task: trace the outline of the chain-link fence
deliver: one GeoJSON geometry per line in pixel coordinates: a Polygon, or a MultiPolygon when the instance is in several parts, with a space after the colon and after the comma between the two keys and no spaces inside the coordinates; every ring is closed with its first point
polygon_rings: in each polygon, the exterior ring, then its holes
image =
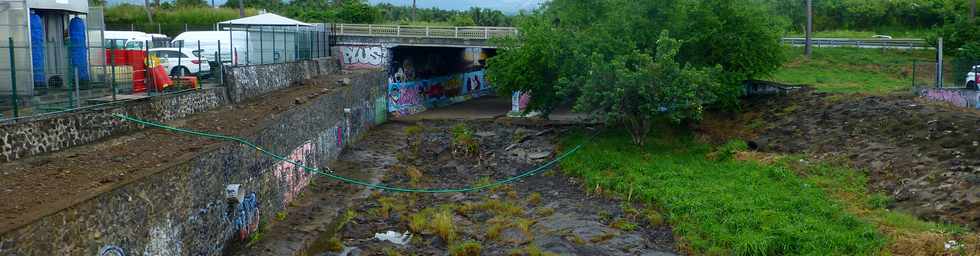
{"type": "Polygon", "coordinates": [[[250,25],[228,24],[209,26],[198,26],[179,24],[125,24],[105,25],[103,21],[103,8],[91,7],[88,14],[34,11],[25,0],[0,0],[0,34],[7,35],[0,44],[0,122],[42,114],[55,113],[184,91],[195,88],[221,86],[223,79],[223,70],[231,66],[281,63],[329,56],[329,28],[326,24],[280,25],[250,25]],[[75,18],[83,20],[84,34],[71,33],[70,25],[75,18]],[[53,29],[51,24],[62,24],[53,29]]]}
{"type": "Polygon", "coordinates": [[[980,75],[980,60],[973,60],[957,58],[953,58],[945,61],[940,65],[934,61],[915,61],[912,65],[913,74],[911,84],[914,89],[927,88],[973,89],[971,90],[977,90],[978,73],[980,75]]]}

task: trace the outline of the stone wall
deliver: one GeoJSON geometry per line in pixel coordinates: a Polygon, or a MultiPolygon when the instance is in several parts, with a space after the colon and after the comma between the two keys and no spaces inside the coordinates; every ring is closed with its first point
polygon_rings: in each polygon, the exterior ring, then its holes
{"type": "MultiPolygon", "coordinates": [[[[258,154],[254,149],[228,142],[211,148],[194,157],[158,168],[155,174],[113,190],[0,236],[0,255],[220,255],[229,248],[243,243],[267,221],[271,219],[302,191],[315,176],[289,163],[258,154]],[[227,187],[239,183],[237,200],[227,200],[227,187]]],[[[354,76],[350,87],[341,88],[314,99],[263,122],[257,132],[247,138],[270,151],[310,166],[323,167],[339,155],[343,147],[357,140],[372,126],[385,121],[386,76],[380,71],[354,76]]]]}
{"type": "Polygon", "coordinates": [[[93,142],[110,136],[122,134],[137,129],[136,125],[128,124],[120,125],[114,114],[125,114],[147,119],[165,122],[208,110],[228,103],[224,88],[211,88],[196,91],[167,95],[109,106],[84,110],[76,112],[42,116],[0,124],[0,162],[6,162],[34,155],[57,151],[93,142]]]}
{"type": "Polygon", "coordinates": [[[922,89],[918,92],[920,96],[931,100],[947,102],[956,106],[970,108],[980,109],[980,91],[964,89],[953,89],[931,88],[925,88],[927,89],[922,89]]]}
{"type": "Polygon", "coordinates": [[[320,74],[336,73],[340,68],[335,58],[328,57],[310,60],[304,60],[286,63],[245,66],[226,68],[224,72],[225,83],[228,88],[229,97],[232,102],[236,103],[260,96],[270,92],[289,87],[305,79],[310,79],[320,74]]]}

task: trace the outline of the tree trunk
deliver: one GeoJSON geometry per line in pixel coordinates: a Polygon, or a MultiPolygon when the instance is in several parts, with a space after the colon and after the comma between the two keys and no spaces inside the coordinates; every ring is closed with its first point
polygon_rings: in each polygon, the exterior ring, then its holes
{"type": "Polygon", "coordinates": [[[977,0],[971,0],[970,5],[970,20],[971,22],[975,22],[976,20],[976,6],[977,0]]]}
{"type": "Polygon", "coordinates": [[[412,9],[412,21],[416,21],[416,0],[413,0],[412,9]]]}
{"type": "Polygon", "coordinates": [[[149,23],[153,23],[153,14],[152,7],[149,1],[150,0],[144,0],[144,8],[146,12],[148,17],[149,23]]]}

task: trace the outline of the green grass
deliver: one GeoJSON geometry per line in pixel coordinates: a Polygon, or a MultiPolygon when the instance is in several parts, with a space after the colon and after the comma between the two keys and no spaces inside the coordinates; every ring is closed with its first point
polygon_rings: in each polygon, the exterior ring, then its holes
{"type": "Polygon", "coordinates": [[[672,134],[664,129],[654,134],[669,134],[651,137],[645,146],[633,146],[625,132],[617,131],[607,132],[594,139],[587,139],[582,133],[575,133],[563,139],[563,145],[567,146],[590,141],[583,149],[562,163],[562,168],[573,175],[584,177],[590,188],[597,186],[623,193],[633,190],[633,197],[663,206],[668,221],[673,225],[675,234],[682,238],[683,246],[696,253],[734,255],[855,255],[876,254],[886,243],[886,238],[878,232],[874,226],[845,211],[843,205],[831,199],[824,190],[812,181],[798,177],[787,167],[769,166],[751,161],[723,160],[707,160],[712,147],[695,142],[689,134],[672,134]]]}
{"type": "MultiPolygon", "coordinates": [[[[844,47],[840,48],[815,48],[812,58],[808,59],[802,55],[803,48],[787,47],[786,50],[789,60],[783,67],[772,75],[769,79],[781,83],[810,85],[819,91],[835,93],[860,93],[879,94],[897,91],[910,90],[911,86],[913,60],[924,61],[934,59],[933,52],[924,50],[865,49],[844,47]]],[[[923,77],[925,73],[919,73],[916,77],[923,77]]],[[[918,65],[920,69],[926,66],[918,65]]]]}

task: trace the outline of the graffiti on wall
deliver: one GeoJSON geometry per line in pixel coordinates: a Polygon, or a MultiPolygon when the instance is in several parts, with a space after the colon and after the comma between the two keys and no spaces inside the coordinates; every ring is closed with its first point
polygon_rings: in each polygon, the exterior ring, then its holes
{"type": "Polygon", "coordinates": [[[516,113],[524,113],[527,108],[528,104],[530,100],[530,93],[524,93],[517,91],[512,94],[512,107],[511,112],[516,113]]]}
{"type": "Polygon", "coordinates": [[[483,70],[460,74],[406,82],[391,82],[388,87],[388,99],[387,104],[389,112],[397,116],[410,115],[424,111],[429,108],[444,106],[491,94],[492,92],[490,84],[486,81],[485,74],[483,70]]]}
{"type": "Polygon", "coordinates": [[[980,91],[949,89],[923,89],[919,94],[928,99],[947,102],[960,107],[973,108],[980,109],[980,91]]]}
{"type": "Polygon", "coordinates": [[[106,245],[108,246],[103,246],[99,251],[99,256],[124,256],[126,255],[124,251],[124,250],[117,246],[111,245],[106,245]]]}
{"type": "Polygon", "coordinates": [[[287,204],[295,198],[309,182],[313,174],[304,170],[291,162],[300,163],[298,164],[314,163],[315,146],[312,142],[308,142],[293,150],[287,157],[288,161],[282,161],[276,164],[273,168],[274,175],[279,180],[281,185],[285,188],[283,195],[283,205],[287,204]]]}
{"type": "Polygon", "coordinates": [[[151,228],[150,231],[150,240],[144,249],[143,255],[174,256],[182,255],[181,230],[180,225],[174,225],[173,221],[168,216],[164,222],[151,228]]]}
{"type": "Polygon", "coordinates": [[[341,60],[344,68],[383,68],[388,61],[388,51],[386,48],[377,46],[342,46],[340,49],[342,56],[341,60]]]}
{"type": "Polygon", "coordinates": [[[258,229],[260,215],[259,210],[259,206],[256,194],[250,191],[238,205],[235,210],[235,217],[232,222],[233,228],[238,232],[238,237],[241,241],[245,241],[248,237],[258,229]]]}

